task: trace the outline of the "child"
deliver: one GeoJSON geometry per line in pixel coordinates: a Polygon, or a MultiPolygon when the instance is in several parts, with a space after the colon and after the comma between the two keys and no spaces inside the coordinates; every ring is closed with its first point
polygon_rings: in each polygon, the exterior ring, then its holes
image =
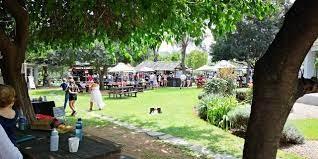
{"type": "Polygon", "coordinates": [[[12,108],[15,102],[15,98],[16,94],[14,89],[10,86],[4,85],[0,85],[0,123],[7,134],[7,135],[13,144],[16,145],[16,138],[15,133],[17,117],[18,117],[18,113],[12,108]]]}

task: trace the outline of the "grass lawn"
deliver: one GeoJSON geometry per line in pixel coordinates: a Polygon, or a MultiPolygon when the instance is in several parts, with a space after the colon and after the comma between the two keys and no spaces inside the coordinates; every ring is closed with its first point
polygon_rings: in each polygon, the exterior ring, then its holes
{"type": "Polygon", "coordinates": [[[305,139],[310,140],[318,140],[318,131],[317,133],[318,127],[318,119],[296,119],[298,120],[294,120],[288,121],[291,123],[295,125],[302,133],[305,137],[305,139]]]}
{"type": "MultiPolygon", "coordinates": [[[[244,140],[207,123],[196,116],[193,108],[198,102],[197,96],[202,90],[194,88],[189,89],[169,88],[164,88],[155,90],[147,91],[143,93],[139,93],[137,98],[132,97],[124,99],[109,99],[107,95],[104,98],[106,105],[105,109],[101,111],[94,111],[94,113],[103,114],[131,123],[140,127],[149,128],[158,131],[167,133],[176,136],[181,137],[192,142],[207,146],[212,150],[219,153],[226,153],[240,158],[242,154],[243,144],[244,140]],[[163,112],[161,115],[148,115],[149,107],[161,107],[163,112]]],[[[49,100],[54,100],[58,106],[62,106],[64,99],[64,92],[57,90],[34,90],[29,93],[33,97],[46,95],[49,100]]],[[[87,111],[89,107],[89,94],[80,94],[76,106],[81,111],[76,117],[88,118],[87,111]]],[[[283,158],[293,159],[300,158],[297,156],[280,152],[279,151],[279,156],[283,158]]]]}

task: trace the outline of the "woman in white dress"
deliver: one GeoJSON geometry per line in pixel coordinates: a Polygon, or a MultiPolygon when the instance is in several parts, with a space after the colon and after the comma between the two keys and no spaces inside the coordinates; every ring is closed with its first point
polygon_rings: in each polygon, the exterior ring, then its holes
{"type": "Polygon", "coordinates": [[[99,88],[100,88],[99,86],[99,82],[97,81],[93,81],[95,82],[90,85],[90,92],[91,96],[90,101],[90,109],[88,110],[92,111],[92,108],[94,104],[98,107],[99,110],[103,109],[104,105],[105,105],[102,98],[102,95],[99,88]]]}

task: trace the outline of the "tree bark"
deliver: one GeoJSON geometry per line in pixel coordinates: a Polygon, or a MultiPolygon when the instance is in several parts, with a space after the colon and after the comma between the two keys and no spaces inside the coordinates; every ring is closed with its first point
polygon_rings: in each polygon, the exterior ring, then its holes
{"type": "Polygon", "coordinates": [[[186,72],[185,60],[186,58],[186,50],[189,42],[189,38],[186,36],[182,39],[181,48],[181,68],[183,73],[185,74],[186,72]]]}
{"type": "Polygon", "coordinates": [[[153,50],[154,58],[154,62],[157,62],[158,60],[159,54],[158,56],[158,51],[157,47],[153,47],[152,50],[153,50]]]}
{"type": "Polygon", "coordinates": [[[46,87],[50,87],[50,85],[48,77],[48,66],[43,66],[43,86],[46,87]]]}
{"type": "Polygon", "coordinates": [[[275,159],[282,130],[291,109],[298,96],[303,94],[303,89],[300,84],[298,78],[298,72],[305,57],[318,35],[318,19],[316,18],[318,15],[318,1],[297,0],[286,14],[283,26],[282,27],[265,54],[257,61],[255,69],[254,79],[253,98],[251,114],[247,131],[243,154],[243,158],[248,159],[275,159]]]}
{"type": "Polygon", "coordinates": [[[3,6],[14,19],[16,24],[16,29],[15,27],[16,33],[14,39],[10,39],[10,37],[4,32],[3,28],[0,28],[0,50],[4,58],[1,61],[2,64],[0,65],[4,80],[5,84],[11,85],[16,91],[17,99],[15,105],[16,107],[20,107],[26,116],[29,121],[33,121],[35,118],[34,112],[28,93],[26,82],[21,72],[22,63],[24,62],[27,43],[28,27],[29,23],[29,19],[25,4],[22,0],[19,1],[15,0],[3,0],[2,2],[3,6]]]}

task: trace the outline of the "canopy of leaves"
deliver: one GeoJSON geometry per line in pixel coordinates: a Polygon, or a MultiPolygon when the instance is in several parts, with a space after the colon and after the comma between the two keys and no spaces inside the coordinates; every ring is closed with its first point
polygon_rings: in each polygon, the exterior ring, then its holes
{"type": "Polygon", "coordinates": [[[187,56],[186,63],[186,65],[189,67],[193,69],[196,69],[206,64],[208,60],[208,53],[206,52],[201,51],[197,50],[195,50],[191,51],[187,56]]]}
{"type": "Polygon", "coordinates": [[[280,27],[282,20],[278,13],[273,15],[262,20],[255,18],[248,18],[237,24],[237,30],[233,33],[229,33],[225,36],[217,37],[216,39],[216,43],[213,45],[211,47],[210,53],[212,57],[212,62],[223,60],[230,60],[235,59],[241,61],[247,62],[249,65],[253,66],[258,59],[263,55],[274,38],[280,27]]]}
{"type": "MultiPolygon", "coordinates": [[[[62,47],[67,48],[88,45],[96,40],[104,41],[106,36],[113,40],[119,40],[125,43],[144,44],[149,46],[156,45],[166,38],[172,38],[178,41],[182,38],[185,33],[191,37],[199,39],[204,32],[205,27],[211,28],[216,32],[221,34],[235,29],[235,24],[243,19],[244,16],[256,15],[261,18],[274,8],[267,2],[260,0],[247,0],[235,1],[231,0],[223,1],[213,1],[209,0],[205,1],[190,1],[176,0],[172,1],[162,0],[140,0],[136,1],[126,0],[98,0],[82,1],[60,0],[25,0],[30,19],[29,38],[28,50],[40,50],[39,44],[45,47],[50,46],[54,48],[62,47]]],[[[0,19],[2,25],[9,33],[14,34],[14,22],[11,17],[1,5],[0,10],[2,16],[0,19]]]]}

